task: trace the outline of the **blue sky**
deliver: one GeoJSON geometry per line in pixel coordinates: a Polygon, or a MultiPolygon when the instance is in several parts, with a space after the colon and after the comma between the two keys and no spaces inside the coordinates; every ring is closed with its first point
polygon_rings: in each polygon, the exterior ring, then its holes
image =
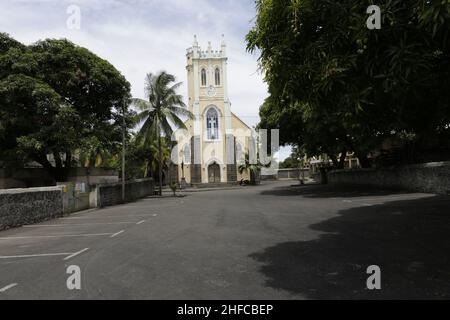
{"type": "MultiPolygon", "coordinates": [[[[257,57],[246,52],[245,36],[252,25],[256,14],[254,0],[69,0],[1,0],[0,5],[0,31],[8,33],[19,41],[28,44],[44,38],[66,38],[92,51],[101,57],[109,61],[120,70],[131,84],[133,96],[144,98],[144,81],[146,73],[164,70],[176,75],[178,81],[186,82],[185,57],[186,49],[192,45],[194,33],[197,35],[200,45],[205,48],[210,40],[214,48],[219,49],[222,34],[224,33],[228,48],[229,63],[228,67],[229,91],[233,111],[249,125],[256,125],[259,121],[258,110],[267,95],[267,87],[257,67],[257,57]],[[79,30],[72,30],[67,27],[68,14],[66,9],[71,5],[77,5],[81,11],[81,24],[79,30]]],[[[179,92],[187,96],[187,89],[184,85],[179,92]]],[[[281,158],[287,156],[290,150],[283,150],[281,158]]]]}

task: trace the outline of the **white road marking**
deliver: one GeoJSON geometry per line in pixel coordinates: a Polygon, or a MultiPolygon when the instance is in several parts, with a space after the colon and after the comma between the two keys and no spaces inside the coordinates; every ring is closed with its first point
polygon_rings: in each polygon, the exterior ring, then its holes
{"type": "Polygon", "coordinates": [[[159,215],[158,214],[154,214],[151,216],[155,217],[159,215]]]}
{"type": "Polygon", "coordinates": [[[147,220],[143,220],[136,223],[138,225],[142,224],[147,220]]]}
{"type": "Polygon", "coordinates": [[[0,237],[0,240],[7,240],[24,239],[43,238],[54,238],[73,237],[87,237],[106,236],[110,236],[113,234],[111,233],[101,233],[97,234],[74,234],[62,235],[42,236],[31,236],[11,237],[0,237]]]}
{"type": "Polygon", "coordinates": [[[146,214],[139,214],[137,215],[126,215],[108,216],[104,215],[90,216],[82,217],[84,216],[77,217],[73,217],[59,218],[59,220],[89,220],[93,219],[110,218],[118,218],[122,219],[127,218],[132,218],[147,217],[150,215],[146,214]]]}
{"type": "Polygon", "coordinates": [[[115,225],[128,224],[132,224],[136,222],[111,222],[109,223],[90,223],[72,224],[68,224],[50,225],[32,225],[22,226],[25,228],[29,228],[48,227],[56,227],[75,226],[81,226],[100,225],[115,225]]]}
{"type": "Polygon", "coordinates": [[[113,238],[125,232],[125,230],[122,230],[112,235],[111,234],[111,238],[113,238]]]}
{"type": "Polygon", "coordinates": [[[72,254],[69,256],[63,259],[65,261],[69,260],[89,250],[89,248],[86,248],[84,249],[72,254]]]}
{"type": "Polygon", "coordinates": [[[352,203],[352,201],[350,200],[343,200],[344,203],[352,203]]]}
{"type": "Polygon", "coordinates": [[[0,289],[0,293],[3,293],[12,288],[17,286],[18,285],[17,283],[13,283],[11,284],[6,286],[0,289]]]}
{"type": "Polygon", "coordinates": [[[38,254],[22,255],[4,256],[0,256],[0,259],[6,259],[23,258],[42,257],[61,256],[66,256],[71,254],[73,253],[51,253],[49,254],[38,254]]]}

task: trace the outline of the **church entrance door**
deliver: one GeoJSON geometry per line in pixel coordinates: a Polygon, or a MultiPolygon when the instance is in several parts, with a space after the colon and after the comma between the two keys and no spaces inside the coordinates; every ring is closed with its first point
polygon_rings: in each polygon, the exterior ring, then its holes
{"type": "Polygon", "coordinates": [[[219,183],[221,182],[220,171],[220,166],[216,163],[212,163],[214,164],[209,165],[208,169],[209,183],[219,183]]]}

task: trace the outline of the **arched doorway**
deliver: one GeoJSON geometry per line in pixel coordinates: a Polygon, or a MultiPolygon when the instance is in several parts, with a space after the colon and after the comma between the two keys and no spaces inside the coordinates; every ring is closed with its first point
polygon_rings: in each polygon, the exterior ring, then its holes
{"type": "Polygon", "coordinates": [[[221,182],[220,169],[219,164],[215,163],[215,162],[208,166],[208,179],[209,183],[219,183],[221,182]]]}

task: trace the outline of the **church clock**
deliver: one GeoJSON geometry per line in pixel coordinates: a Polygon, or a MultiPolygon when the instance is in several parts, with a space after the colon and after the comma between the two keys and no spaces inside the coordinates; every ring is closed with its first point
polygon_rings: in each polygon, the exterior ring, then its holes
{"type": "Polygon", "coordinates": [[[211,85],[211,87],[210,85],[207,91],[207,95],[210,97],[214,97],[216,94],[216,88],[215,90],[214,86],[211,85]]]}

